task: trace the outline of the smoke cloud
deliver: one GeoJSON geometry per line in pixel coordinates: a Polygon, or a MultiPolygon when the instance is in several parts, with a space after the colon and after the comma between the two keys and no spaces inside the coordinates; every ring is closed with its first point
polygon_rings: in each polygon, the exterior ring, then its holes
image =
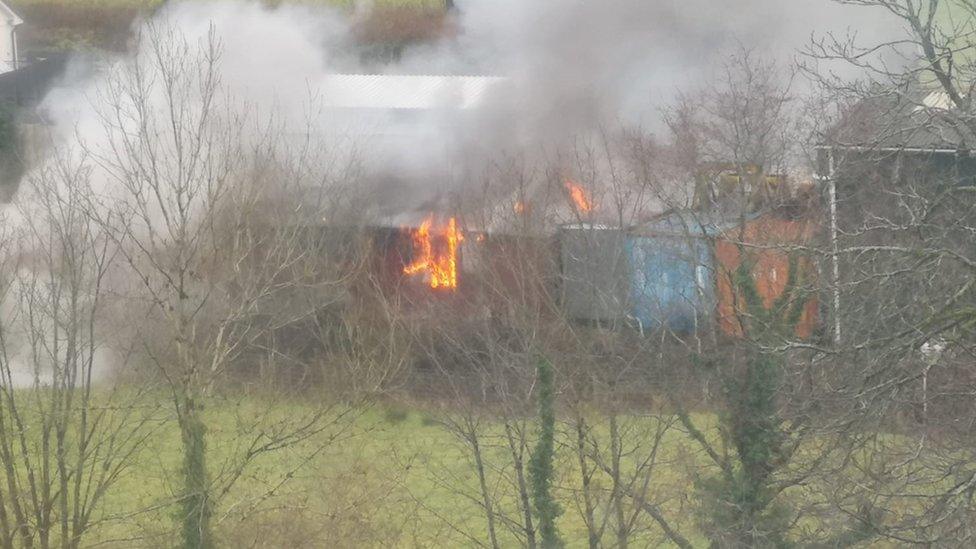
{"type": "MultiPolygon", "coordinates": [[[[353,17],[321,7],[283,5],[271,8],[254,2],[179,2],[166,5],[150,20],[177,28],[191,43],[202,43],[212,28],[222,42],[221,73],[225,88],[242,102],[262,112],[273,112],[297,128],[309,120],[322,135],[355,135],[372,168],[388,174],[416,197],[415,185],[437,186],[445,173],[500,151],[524,151],[568,141],[611,121],[657,129],[660,110],[678,91],[706,80],[732,48],[746,47],[787,65],[813,33],[857,31],[868,42],[895,32],[875,10],[840,5],[829,0],[744,0],[733,2],[710,0],[568,0],[458,0],[457,35],[406,51],[400,61],[380,68],[387,73],[491,75],[507,76],[508,85],[496,86],[477,115],[441,109],[409,116],[371,116],[367,121],[317,110],[314,103],[326,73],[370,73],[378,68],[361,64],[352,45],[353,17]]],[[[96,102],[108,70],[98,70],[89,79],[70,81],[50,94],[43,105],[64,140],[78,136],[89,142],[99,142],[96,102]]],[[[127,62],[125,58],[108,60],[109,65],[127,62]]],[[[137,48],[132,56],[147,55],[137,48]]]]}

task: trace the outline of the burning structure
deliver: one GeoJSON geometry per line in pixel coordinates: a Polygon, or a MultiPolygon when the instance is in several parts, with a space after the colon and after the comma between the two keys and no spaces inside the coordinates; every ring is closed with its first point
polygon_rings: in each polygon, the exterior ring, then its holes
{"type": "Polygon", "coordinates": [[[421,223],[420,227],[410,230],[412,243],[412,261],[403,268],[403,274],[410,276],[419,276],[431,289],[456,290],[458,286],[459,246],[464,238],[455,217],[450,217],[445,226],[435,226],[434,217],[430,216],[421,223]]]}
{"type": "MultiPolygon", "coordinates": [[[[446,39],[419,52],[406,51],[376,73],[342,48],[350,30],[348,21],[285,6],[273,10],[261,5],[169,4],[153,17],[200,34],[199,21],[210,21],[225,40],[221,79],[251,104],[270,109],[270,105],[302,106],[310,90],[326,116],[309,121],[316,131],[350,134],[363,149],[376,188],[368,191],[374,200],[354,223],[370,227],[386,274],[432,290],[455,290],[464,284],[465,269],[486,268],[507,249],[535,247],[552,253],[532,253],[539,258],[561,257],[564,302],[574,319],[605,319],[633,316],[650,321],[656,315],[636,297],[664,291],[676,277],[700,287],[705,272],[698,268],[666,270],[664,285],[655,290],[653,263],[666,260],[652,248],[666,236],[640,228],[651,215],[667,210],[658,204],[634,206],[641,214],[624,216],[608,211],[616,205],[604,195],[606,169],[578,169],[570,154],[551,164],[559,166],[546,182],[497,204],[509,215],[510,223],[476,223],[445,196],[466,193],[473,174],[456,167],[484,141],[486,149],[526,151],[530,146],[562,145],[599,134],[602,122],[612,119],[639,120],[643,107],[656,111],[659,105],[647,105],[648,89],[691,66],[704,67],[715,39],[714,26],[696,17],[680,17],[668,6],[628,1],[611,10],[588,2],[556,14],[552,4],[525,4],[519,17],[483,17],[498,7],[496,2],[471,3],[471,14],[456,13],[437,20],[436,27],[450,27],[428,34],[446,39]],[[576,37],[583,46],[566,50],[566,31],[575,27],[586,21],[589,31],[576,37]],[[479,237],[487,244],[480,249],[486,259],[462,258],[468,247],[478,249],[479,237]],[[512,78],[484,75],[487,71],[510,74],[512,78]],[[254,49],[256,41],[275,47],[254,49]]],[[[50,96],[52,106],[76,103],[88,90],[82,85],[68,95],[50,96]]],[[[64,128],[75,128],[80,118],[91,114],[86,106],[81,115],[66,108],[59,114],[64,128]]],[[[376,19],[352,33],[362,36],[381,30],[376,19]]],[[[687,299],[691,284],[674,294],[687,299]]],[[[617,197],[618,202],[637,203],[636,197],[617,197]]],[[[726,183],[735,185],[734,176],[722,173],[726,183]]],[[[692,253],[704,265],[707,253],[692,253]]],[[[766,187],[776,187],[776,178],[765,179],[766,187]]],[[[341,224],[349,221],[323,220],[321,224],[341,224]]],[[[744,36],[759,37],[768,33],[746,32],[744,36]]],[[[701,204],[719,199],[702,195],[701,204]]]]}
{"type": "Polygon", "coordinates": [[[325,114],[335,126],[343,129],[349,138],[370,148],[369,167],[370,209],[362,212],[377,254],[385,259],[378,264],[387,283],[397,287],[404,282],[439,291],[455,291],[459,288],[461,246],[465,239],[460,220],[444,199],[450,187],[431,165],[415,144],[423,143],[433,151],[448,147],[446,140],[473,111],[482,107],[493,91],[505,85],[507,78],[492,76],[420,75],[412,74],[328,74],[319,82],[325,114]],[[401,152],[415,149],[418,153],[407,159],[401,152]]]}
{"type": "Polygon", "coordinates": [[[570,199],[570,203],[575,211],[582,216],[587,216],[593,212],[594,208],[594,200],[590,193],[581,185],[572,179],[566,177],[564,184],[567,192],[570,199]]]}

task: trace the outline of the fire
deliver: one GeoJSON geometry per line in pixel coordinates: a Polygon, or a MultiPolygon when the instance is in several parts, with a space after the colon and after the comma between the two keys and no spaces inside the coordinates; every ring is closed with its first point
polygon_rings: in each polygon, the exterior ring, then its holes
{"type": "Polygon", "coordinates": [[[565,179],[565,185],[574,205],[579,212],[586,213],[592,211],[593,207],[592,201],[585,189],[581,185],[570,179],[565,179]]]}
{"type": "Polygon", "coordinates": [[[413,249],[413,261],[403,269],[404,274],[412,276],[417,275],[422,275],[429,286],[434,289],[446,288],[451,289],[457,288],[457,257],[458,247],[463,238],[462,232],[458,229],[456,219],[450,218],[446,227],[436,228],[433,222],[433,216],[428,216],[417,229],[412,231],[413,249]]]}

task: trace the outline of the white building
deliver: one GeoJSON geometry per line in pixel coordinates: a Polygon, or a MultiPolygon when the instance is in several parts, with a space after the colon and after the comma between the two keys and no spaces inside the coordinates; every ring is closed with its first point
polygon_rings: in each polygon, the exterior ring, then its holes
{"type": "Polygon", "coordinates": [[[321,107],[319,127],[332,134],[333,154],[345,144],[352,155],[368,166],[376,196],[384,197],[376,215],[391,225],[414,223],[417,211],[430,212],[432,202],[446,196],[451,183],[449,170],[457,167],[451,161],[456,153],[459,135],[475,131],[484,109],[509,82],[507,78],[495,76],[391,74],[326,74],[312,87],[315,106],[321,107]]]}
{"type": "Polygon", "coordinates": [[[480,106],[491,89],[506,82],[507,78],[494,76],[398,75],[394,74],[329,74],[323,79],[321,89],[326,106],[332,108],[376,109],[393,110],[473,109],[480,106]]]}
{"type": "Polygon", "coordinates": [[[16,28],[24,22],[9,6],[0,0],[0,73],[5,73],[14,70],[18,67],[18,60],[19,52],[17,44],[16,28]]]}

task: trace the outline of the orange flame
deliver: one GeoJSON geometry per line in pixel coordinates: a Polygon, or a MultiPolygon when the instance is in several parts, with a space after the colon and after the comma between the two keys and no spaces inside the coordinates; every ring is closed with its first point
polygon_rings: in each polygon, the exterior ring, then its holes
{"type": "Polygon", "coordinates": [[[433,216],[429,216],[423,222],[419,228],[412,231],[413,249],[413,261],[403,269],[404,275],[422,275],[430,287],[434,289],[444,288],[451,289],[457,288],[457,252],[459,243],[463,240],[463,234],[457,227],[456,218],[450,218],[447,226],[435,231],[432,237],[433,216]]]}
{"type": "Polygon", "coordinates": [[[579,212],[586,213],[592,211],[593,207],[592,201],[585,189],[581,185],[570,179],[565,179],[565,185],[574,205],[579,212]]]}

